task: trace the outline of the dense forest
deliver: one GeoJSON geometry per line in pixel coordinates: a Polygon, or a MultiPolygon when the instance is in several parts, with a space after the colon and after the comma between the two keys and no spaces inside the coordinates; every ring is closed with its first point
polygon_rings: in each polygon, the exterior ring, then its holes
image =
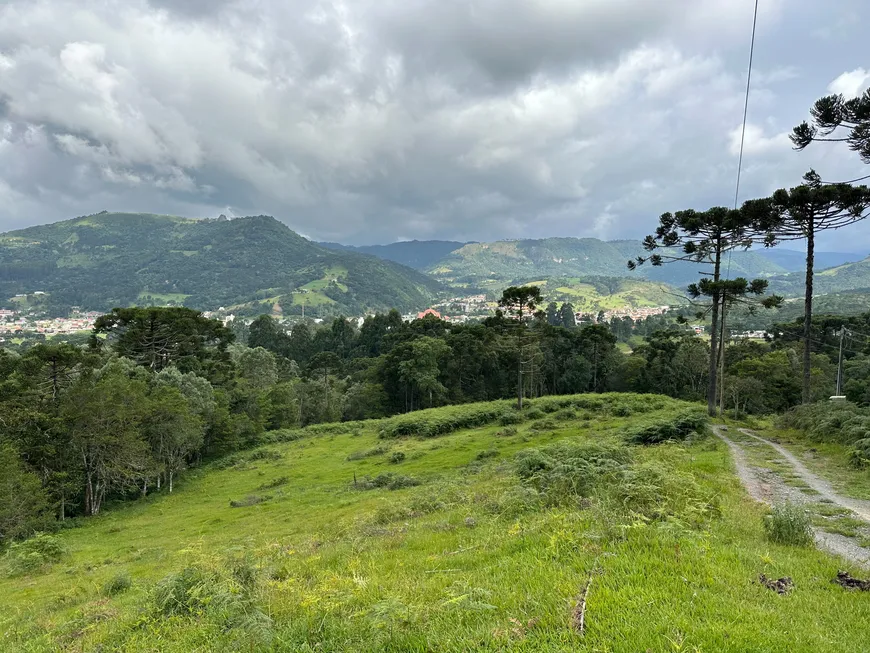
{"type": "Polygon", "coordinates": [[[185,306],[200,310],[214,310],[222,306],[232,308],[237,315],[271,312],[277,303],[286,315],[321,310],[325,315],[383,310],[415,310],[427,304],[442,287],[428,276],[396,263],[349,251],[336,251],[323,248],[296,234],[284,224],[268,216],[195,220],[166,215],[104,213],[0,234],[0,297],[40,291],[48,294],[44,307],[50,315],[66,316],[73,305],[86,310],[106,311],[116,306],[159,304],[185,306]]]}

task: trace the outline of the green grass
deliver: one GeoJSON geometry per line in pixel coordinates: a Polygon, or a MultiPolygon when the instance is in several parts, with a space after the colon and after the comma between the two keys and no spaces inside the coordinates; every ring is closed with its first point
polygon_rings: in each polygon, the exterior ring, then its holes
{"type": "Polygon", "coordinates": [[[152,302],[182,304],[191,295],[180,293],[160,293],[148,291],[141,291],[138,296],[139,301],[147,300],[152,302]]]}
{"type": "MultiPolygon", "coordinates": [[[[764,509],[748,499],[734,477],[728,451],[719,441],[703,437],[646,447],[624,445],[625,430],[666,418],[689,406],[671,399],[648,397],[655,410],[618,416],[619,396],[584,396],[573,420],[555,398],[539,402],[561,426],[555,431],[535,431],[528,420],[513,426],[515,435],[498,436],[506,428],[497,422],[422,438],[407,436],[380,439],[381,422],[307,429],[301,439],[248,452],[188,473],[175,492],[123,506],[56,536],[66,554],[46,572],[0,578],[0,650],[231,651],[862,651],[870,608],[864,597],[829,582],[844,563],[811,548],[768,543],[763,527],[764,509]],[[558,461],[568,451],[573,461],[605,456],[593,476],[580,475],[583,493],[564,492],[558,464],[537,477],[535,455],[558,461]],[[422,484],[404,489],[361,489],[362,480],[389,473],[410,477],[422,484]],[[585,637],[571,628],[571,613],[590,575],[585,637]],[[796,589],[782,597],[757,583],[758,575],[793,577],[796,589]],[[242,507],[230,507],[252,495],[265,500],[242,507]],[[405,454],[399,464],[389,462],[396,451],[405,454]]],[[[454,419],[449,409],[418,413],[427,425],[454,419]]]]}

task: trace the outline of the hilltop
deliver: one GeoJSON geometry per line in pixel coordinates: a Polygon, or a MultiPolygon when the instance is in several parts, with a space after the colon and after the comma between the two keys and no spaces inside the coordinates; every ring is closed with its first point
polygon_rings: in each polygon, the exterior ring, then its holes
{"type": "Polygon", "coordinates": [[[673,641],[689,642],[700,651],[862,650],[869,605],[858,593],[847,592],[829,582],[843,563],[814,549],[772,543],[763,536],[764,508],[748,499],[733,476],[725,444],[675,426],[695,409],[689,404],[656,395],[613,395],[553,397],[534,400],[524,417],[511,412],[510,401],[435,409],[372,422],[325,425],[272,435],[288,441],[226,458],[190,474],[173,495],[162,494],[107,513],[40,545],[50,567],[28,557],[27,572],[0,578],[0,627],[8,650],[230,651],[424,651],[476,651],[670,650],[673,641]],[[660,427],[689,439],[647,447],[626,443],[660,427]],[[794,578],[794,594],[783,598],[757,582],[759,575],[794,578]],[[584,611],[584,636],[578,632],[581,597],[584,611]],[[435,437],[407,437],[409,430],[435,437]]]}
{"type": "Polygon", "coordinates": [[[63,313],[72,305],[103,311],[119,306],[148,303],[172,303],[199,309],[214,309],[222,306],[245,312],[270,312],[277,303],[286,312],[301,312],[301,305],[328,313],[361,313],[368,310],[414,310],[428,305],[440,286],[426,275],[396,263],[348,251],[333,251],[306,240],[272,217],[260,216],[233,219],[195,220],[167,215],[105,213],[0,234],[0,299],[38,290],[49,294],[48,310],[63,313]]]}

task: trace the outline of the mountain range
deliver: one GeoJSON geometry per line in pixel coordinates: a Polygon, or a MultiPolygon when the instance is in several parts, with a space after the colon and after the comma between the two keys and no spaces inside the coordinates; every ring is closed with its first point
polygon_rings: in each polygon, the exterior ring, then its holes
{"type": "MultiPolygon", "coordinates": [[[[684,261],[656,267],[645,265],[630,273],[625,262],[643,253],[640,241],[556,238],[464,243],[453,241],[409,241],[377,246],[359,247],[308,241],[271,216],[195,220],[171,215],[102,213],[0,234],[0,300],[37,291],[50,314],[65,314],[71,306],[100,311],[133,304],[177,304],[205,310],[224,307],[242,315],[265,312],[339,314],[360,314],[394,307],[404,311],[418,310],[449,294],[487,293],[495,297],[509,284],[538,283],[545,288],[548,300],[592,301],[597,306],[624,304],[646,306],[665,302],[677,290],[698,279],[705,266],[684,261]]],[[[803,253],[775,248],[734,252],[727,265],[730,277],[769,278],[773,291],[794,296],[803,293],[803,253]]],[[[817,262],[839,264],[816,273],[816,294],[870,288],[870,258],[855,261],[855,255],[830,252],[817,255],[817,262]]]]}
{"type": "MultiPolygon", "coordinates": [[[[628,273],[625,267],[626,260],[644,254],[640,241],[626,240],[607,241],[591,238],[549,238],[534,240],[514,240],[485,243],[435,240],[398,242],[386,245],[352,246],[333,243],[318,243],[325,247],[369,254],[424,271],[453,285],[464,286],[480,285],[484,287],[503,282],[554,276],[594,276],[639,277],[676,285],[684,285],[697,279],[699,266],[691,263],[675,263],[657,268],[643,267],[635,273],[628,273]]],[[[730,260],[731,276],[762,277],[766,278],[803,271],[806,258],[803,252],[781,248],[760,249],[734,252],[730,260]]],[[[837,252],[817,252],[815,256],[816,269],[820,270],[858,261],[862,258],[861,254],[837,252]]]]}
{"type": "Polygon", "coordinates": [[[192,220],[167,215],[104,213],[0,234],[0,299],[37,291],[46,293],[49,312],[63,315],[72,305],[93,311],[134,304],[175,303],[206,310],[223,306],[244,313],[271,312],[277,303],[284,312],[301,312],[303,304],[309,309],[358,314],[371,310],[414,310],[429,303],[441,289],[438,282],[416,270],[386,260],[349,251],[330,250],[306,240],[272,217],[260,216],[231,219],[192,220]]]}

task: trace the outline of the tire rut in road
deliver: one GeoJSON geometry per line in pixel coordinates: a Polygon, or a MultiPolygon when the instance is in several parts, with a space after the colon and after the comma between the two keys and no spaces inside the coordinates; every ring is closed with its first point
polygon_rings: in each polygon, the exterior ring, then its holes
{"type": "MultiPolygon", "coordinates": [[[[771,505],[776,502],[786,501],[794,503],[809,504],[818,499],[808,495],[796,488],[788,486],[779,475],[768,470],[763,471],[749,462],[741,445],[734,441],[726,435],[726,427],[715,425],[712,431],[730,448],[738,477],[750,496],[757,501],[771,505]]],[[[821,497],[832,503],[850,511],[858,518],[870,525],[870,502],[844,497],[836,492],[828,482],[809,471],[802,463],[783,447],[757,435],[746,429],[738,429],[742,434],[753,438],[773,448],[789,463],[799,477],[821,497]]],[[[813,527],[814,539],[818,547],[862,566],[870,568],[870,550],[859,546],[854,539],[840,534],[826,532],[819,528],[813,527]]]]}

